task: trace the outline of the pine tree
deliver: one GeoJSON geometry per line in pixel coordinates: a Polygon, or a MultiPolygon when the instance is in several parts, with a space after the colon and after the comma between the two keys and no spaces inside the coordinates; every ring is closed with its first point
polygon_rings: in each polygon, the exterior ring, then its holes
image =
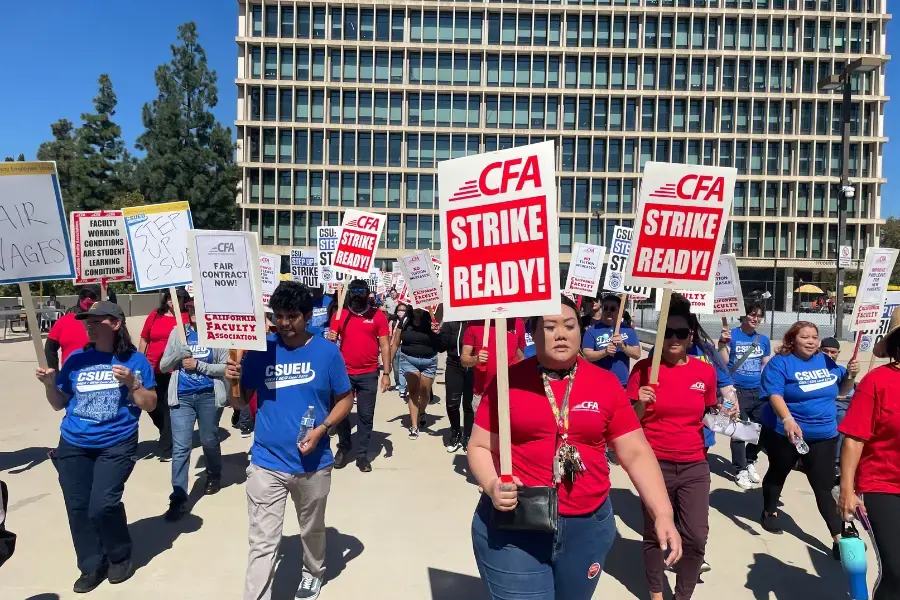
{"type": "Polygon", "coordinates": [[[24,162],[25,160],[24,154],[20,153],[17,158],[12,158],[14,157],[10,156],[5,157],[4,162],[24,162]]]}
{"type": "Polygon", "coordinates": [[[62,119],[50,125],[53,137],[52,141],[41,143],[36,155],[37,159],[43,161],[55,161],[62,195],[65,206],[67,212],[78,209],[82,201],[73,188],[72,183],[72,172],[76,162],[79,158],[75,135],[75,128],[73,123],[66,119],[62,119]]]}
{"type": "Polygon", "coordinates": [[[236,226],[237,209],[235,201],[240,173],[234,162],[234,147],[231,130],[218,123],[211,111],[217,104],[217,72],[209,69],[205,51],[199,44],[196,23],[190,22],[178,27],[178,44],[171,46],[173,57],[169,63],[158,67],[155,74],[158,96],[152,103],[144,105],[142,119],[146,130],[137,140],[136,147],[146,152],[145,158],[137,164],[135,175],[139,190],[150,203],[156,203],[187,200],[190,204],[195,228],[232,229],[236,226]]]}

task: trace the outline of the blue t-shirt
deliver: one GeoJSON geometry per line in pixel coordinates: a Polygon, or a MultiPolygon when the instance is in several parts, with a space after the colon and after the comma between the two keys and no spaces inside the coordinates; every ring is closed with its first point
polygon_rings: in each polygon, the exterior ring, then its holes
{"type": "Polygon", "coordinates": [[[143,387],[150,390],[156,386],[153,369],[144,354],[135,351],[124,362],[110,354],[92,349],[74,351],[63,364],[57,376],[57,386],[60,391],[71,397],[65,408],[66,413],[60,427],[62,438],[74,446],[86,448],[107,448],[123,441],[136,433],[141,410],[133,401],[128,388],[115,379],[112,369],[113,365],[123,365],[133,372],[141,374],[143,387]]]}
{"type": "MultiPolygon", "coordinates": [[[[191,394],[203,392],[208,392],[213,390],[213,380],[209,377],[196,371],[187,371],[182,368],[178,374],[178,394],[191,394]]],[[[191,327],[186,328],[186,335],[187,345],[191,350],[193,358],[200,362],[210,363],[212,361],[213,353],[211,348],[198,345],[198,333],[191,327]]]]}
{"type": "Polygon", "coordinates": [[[759,389],[763,366],[762,362],[763,358],[771,354],[771,344],[768,337],[760,334],[757,340],[757,333],[745,334],[739,326],[731,331],[731,340],[729,344],[729,354],[728,371],[730,372],[734,369],[734,365],[754,346],[756,340],[756,347],[751,354],[732,375],[736,386],[745,389],[759,389]]]}
{"type": "Polygon", "coordinates": [[[525,325],[525,347],[523,351],[524,358],[528,358],[532,357],[536,355],[536,346],[535,348],[533,337],[530,330],[530,326],[527,322],[525,325]]]}
{"type": "MultiPolygon", "coordinates": [[[[623,387],[627,384],[630,370],[630,359],[622,349],[617,348],[615,355],[606,357],[592,363],[610,372],[615,375],[623,387]]],[[[593,350],[602,350],[609,344],[615,330],[614,326],[609,326],[601,322],[596,322],[587,328],[583,336],[582,347],[593,350]]],[[[630,327],[621,326],[619,332],[626,346],[639,346],[639,341],[636,332],[630,327]]]]}
{"type": "Polygon", "coordinates": [[[307,325],[307,331],[316,336],[323,336],[327,329],[328,317],[328,308],[333,300],[331,296],[326,295],[314,302],[312,315],[307,325]]]}
{"type": "MultiPolygon", "coordinates": [[[[804,439],[813,440],[829,439],[837,435],[836,404],[840,384],[846,375],[846,370],[838,365],[829,357],[821,353],[817,353],[807,360],[803,360],[793,355],[776,355],[767,363],[762,375],[761,396],[779,395],[783,397],[791,414],[803,432],[804,439]]],[[[783,423],[769,403],[763,407],[762,424],[784,436],[783,423]]]]}
{"type": "Polygon", "coordinates": [[[278,334],[269,334],[267,351],[252,351],[247,354],[242,366],[242,385],[257,392],[257,407],[252,462],[260,467],[281,472],[296,474],[321,470],[334,462],[328,437],[324,435],[314,451],[303,457],[297,446],[300,422],[310,406],[314,407],[316,425],[322,424],[331,410],[332,398],[348,392],[351,388],[343,359],[337,346],[320,337],[312,337],[305,346],[293,349],[284,345],[278,334]]]}

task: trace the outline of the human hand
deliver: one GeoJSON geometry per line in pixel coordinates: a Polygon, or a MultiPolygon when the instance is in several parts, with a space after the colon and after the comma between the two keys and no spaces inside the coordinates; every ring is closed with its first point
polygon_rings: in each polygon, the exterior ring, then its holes
{"type": "Polygon", "coordinates": [[[478,362],[483,364],[488,362],[489,356],[489,355],[488,351],[483,349],[478,352],[477,356],[478,362]]]}
{"type": "Polygon", "coordinates": [[[654,525],[657,538],[659,541],[661,550],[665,553],[669,549],[669,553],[665,560],[665,566],[672,566],[680,560],[682,556],[682,541],[679,533],[676,528],[672,517],[656,518],[654,525]]]}
{"type": "Polygon", "coordinates": [[[786,437],[793,442],[794,439],[803,439],[803,433],[800,427],[793,418],[783,421],[784,432],[786,437]]]}
{"type": "Polygon", "coordinates": [[[197,366],[197,360],[192,357],[190,358],[184,358],[182,361],[182,366],[185,370],[192,371],[196,370],[197,366]]]}
{"type": "Polygon", "coordinates": [[[325,338],[328,340],[333,342],[337,340],[337,333],[331,330],[328,330],[325,334],[325,338]]]}
{"type": "Polygon", "coordinates": [[[123,365],[113,365],[112,369],[113,375],[117,381],[125,385],[129,389],[133,389],[135,382],[135,378],[133,372],[123,365]]]}
{"type": "Polygon", "coordinates": [[[729,344],[731,340],[731,333],[730,329],[726,327],[722,327],[719,341],[723,344],[729,344]]]}
{"type": "Polygon", "coordinates": [[[37,368],[35,372],[37,379],[47,387],[55,387],[56,383],[57,370],[50,368],[37,368]]]}
{"type": "Polygon", "coordinates": [[[616,345],[611,342],[610,341],[605,348],[605,352],[606,352],[608,356],[613,356],[616,354],[617,350],[616,345]]]}
{"type": "Polygon", "coordinates": [[[866,514],[866,509],[864,503],[852,489],[845,489],[842,485],[837,505],[837,509],[843,520],[849,522],[855,518],[858,507],[864,516],[866,514]]]}
{"type": "Polygon", "coordinates": [[[318,443],[327,430],[322,426],[318,426],[308,431],[306,436],[297,444],[298,448],[304,457],[316,449],[318,443]]]}
{"type": "Polygon", "coordinates": [[[859,373],[860,369],[858,360],[854,359],[849,361],[847,368],[848,373],[851,379],[855,379],[859,373]]]}
{"type": "Polygon", "coordinates": [[[621,334],[614,334],[611,339],[610,343],[618,347],[622,347],[624,346],[624,342],[622,338],[621,334]]]}
{"type": "Polygon", "coordinates": [[[435,333],[440,333],[441,324],[434,321],[432,321],[431,326],[431,331],[435,333]]]}
{"type": "Polygon", "coordinates": [[[655,403],[656,400],[654,387],[650,386],[643,386],[639,388],[638,397],[638,401],[645,404],[650,404],[655,403]]]}
{"type": "Polygon", "coordinates": [[[240,381],[241,377],[242,369],[240,362],[235,361],[229,358],[226,363],[225,377],[228,379],[240,381]]]}
{"type": "Polygon", "coordinates": [[[500,477],[495,478],[492,483],[486,491],[491,499],[494,506],[497,510],[506,512],[514,510],[518,502],[517,497],[518,493],[517,489],[523,485],[518,477],[513,476],[513,484],[502,482],[500,477]]]}
{"type": "Polygon", "coordinates": [[[382,375],[380,383],[380,392],[384,392],[388,391],[391,385],[391,375],[386,373],[382,375]]]}

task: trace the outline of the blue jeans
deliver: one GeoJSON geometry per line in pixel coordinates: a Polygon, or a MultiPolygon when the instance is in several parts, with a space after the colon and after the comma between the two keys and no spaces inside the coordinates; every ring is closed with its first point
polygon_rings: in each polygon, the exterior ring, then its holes
{"type": "Polygon", "coordinates": [[[395,354],[392,363],[392,369],[394,380],[400,394],[401,395],[406,394],[406,381],[405,377],[400,373],[399,363],[400,354],[399,350],[395,354]]]}
{"type": "Polygon", "coordinates": [[[194,427],[195,422],[199,422],[200,439],[204,454],[208,479],[217,480],[221,478],[222,464],[221,451],[217,431],[222,409],[216,406],[214,393],[210,391],[191,394],[178,394],[179,406],[169,407],[173,441],[172,476],[173,491],[170,500],[186,500],[188,493],[188,474],[194,427]]]}
{"type": "MultiPolygon", "coordinates": [[[[378,371],[373,372],[356,375],[349,375],[352,392],[356,393],[357,425],[358,445],[357,458],[367,458],[369,443],[373,429],[374,417],[379,381],[378,371]]],[[[336,427],[338,438],[338,449],[343,450],[348,454],[352,448],[351,426],[348,419],[344,418],[336,427]]]]}
{"type": "Polygon", "coordinates": [[[399,364],[401,372],[404,377],[408,373],[419,373],[423,376],[433,380],[436,376],[438,361],[437,355],[430,358],[423,358],[406,355],[402,351],[398,351],[399,359],[399,364]]]}
{"type": "Polygon", "coordinates": [[[492,527],[490,523],[492,504],[488,496],[482,496],[473,518],[472,529],[473,548],[480,575],[494,600],[590,600],[595,590],[606,556],[614,541],[616,529],[611,502],[608,498],[594,513],[577,517],[559,517],[558,529],[555,535],[539,532],[499,530],[492,527]]]}

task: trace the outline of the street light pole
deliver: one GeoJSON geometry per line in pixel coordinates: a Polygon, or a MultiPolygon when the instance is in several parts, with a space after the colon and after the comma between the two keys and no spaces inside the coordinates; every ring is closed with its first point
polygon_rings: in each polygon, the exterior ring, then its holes
{"type": "Polygon", "coordinates": [[[843,270],[840,260],[841,247],[845,244],[847,213],[847,199],[853,197],[854,191],[849,179],[850,129],[851,102],[852,98],[849,62],[845,67],[845,74],[843,84],[843,95],[841,111],[842,144],[841,187],[838,210],[838,237],[835,255],[836,261],[835,337],[840,340],[843,330],[843,270]]]}

